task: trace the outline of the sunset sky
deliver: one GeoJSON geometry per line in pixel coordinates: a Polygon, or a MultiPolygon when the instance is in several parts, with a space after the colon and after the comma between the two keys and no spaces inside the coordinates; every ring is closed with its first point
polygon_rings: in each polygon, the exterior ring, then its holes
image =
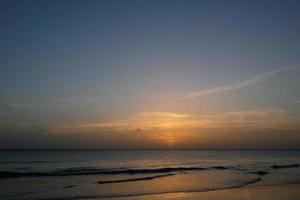
{"type": "Polygon", "coordinates": [[[41,148],[61,149],[150,148],[166,148],[241,149],[300,148],[300,1],[294,0],[248,1],[244,0],[228,1],[211,0],[203,1],[152,0],[88,1],[25,1],[3,0],[0,3],[0,148],[36,149],[41,148]]]}

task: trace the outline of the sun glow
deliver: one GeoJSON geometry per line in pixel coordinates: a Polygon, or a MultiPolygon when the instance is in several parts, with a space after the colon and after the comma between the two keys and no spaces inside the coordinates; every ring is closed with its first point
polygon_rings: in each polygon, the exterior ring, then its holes
{"type": "MultiPolygon", "coordinates": [[[[241,129],[245,131],[273,130],[275,128],[287,127],[296,129],[299,125],[298,121],[290,119],[284,110],[272,109],[260,110],[239,111],[198,116],[185,114],[164,112],[142,112],[133,114],[122,120],[114,120],[99,122],[94,122],[56,125],[47,130],[52,133],[62,134],[83,135],[89,134],[91,137],[108,139],[113,135],[118,138],[122,138],[119,143],[134,142],[138,144],[163,146],[167,147],[195,145],[200,143],[203,145],[217,143],[221,140],[219,130],[234,135],[236,129],[241,129]]],[[[229,139],[226,137],[222,137],[222,142],[229,139]]],[[[240,137],[238,134],[234,137],[240,137]]]]}
{"type": "Polygon", "coordinates": [[[244,111],[223,113],[215,115],[196,116],[184,114],[163,112],[146,112],[136,113],[127,117],[127,119],[107,121],[108,122],[92,122],[56,125],[49,128],[49,132],[62,133],[66,133],[87,132],[91,131],[95,132],[108,131],[113,132],[117,131],[128,132],[172,132],[176,133],[179,131],[195,129],[212,128],[266,128],[278,128],[284,125],[292,127],[299,121],[287,118],[287,114],[284,110],[272,109],[264,110],[244,111]]]}
{"type": "Polygon", "coordinates": [[[162,141],[165,145],[169,147],[173,147],[176,143],[178,138],[177,138],[176,134],[167,132],[166,133],[162,133],[158,134],[158,139],[161,140],[162,140],[162,141]]]}

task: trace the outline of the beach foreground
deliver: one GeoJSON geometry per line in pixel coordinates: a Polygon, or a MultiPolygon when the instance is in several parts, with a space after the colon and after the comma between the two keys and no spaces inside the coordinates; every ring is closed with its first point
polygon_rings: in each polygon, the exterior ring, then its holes
{"type": "MultiPolygon", "coordinates": [[[[284,184],[286,185],[266,186],[258,186],[237,188],[220,190],[205,192],[173,193],[164,194],[156,195],[149,195],[133,197],[114,198],[114,200],[171,200],[169,199],[178,200],[229,200],[227,199],[234,200],[277,200],[300,200],[300,184],[284,184]]],[[[99,200],[103,200],[103,198],[99,198],[99,200]]],[[[108,198],[104,200],[107,200],[112,198],[108,198]]]]}

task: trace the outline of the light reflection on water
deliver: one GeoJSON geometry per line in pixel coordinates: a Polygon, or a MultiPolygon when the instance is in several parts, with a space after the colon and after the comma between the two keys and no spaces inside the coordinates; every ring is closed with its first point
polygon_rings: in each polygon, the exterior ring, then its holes
{"type": "Polygon", "coordinates": [[[27,175],[22,174],[17,178],[5,178],[0,179],[1,188],[0,195],[1,199],[25,199],[62,197],[67,198],[84,196],[93,197],[111,197],[180,192],[208,191],[225,188],[240,187],[248,185],[269,185],[300,182],[300,167],[286,167],[278,169],[272,169],[273,165],[287,166],[300,163],[300,151],[252,151],[182,150],[113,150],[110,151],[0,151],[0,171],[20,172],[27,175]],[[265,171],[269,173],[263,176],[252,172],[265,171]],[[36,176],[30,176],[38,172],[42,172],[50,175],[40,174],[36,176]],[[116,181],[114,183],[98,184],[99,181],[104,182],[116,181]]]}

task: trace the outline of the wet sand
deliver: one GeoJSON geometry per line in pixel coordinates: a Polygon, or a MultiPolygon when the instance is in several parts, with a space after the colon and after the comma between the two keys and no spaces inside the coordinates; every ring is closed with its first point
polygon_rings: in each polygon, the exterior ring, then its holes
{"type": "MultiPolygon", "coordinates": [[[[179,193],[172,193],[156,195],[149,195],[132,197],[112,198],[115,200],[172,200],[230,200],[289,200],[300,200],[300,184],[285,184],[287,185],[265,186],[260,186],[246,187],[230,189],[218,190],[206,192],[201,192],[179,193]]],[[[103,198],[100,199],[103,200],[103,198]]],[[[109,198],[111,200],[113,199],[109,198]]]]}

